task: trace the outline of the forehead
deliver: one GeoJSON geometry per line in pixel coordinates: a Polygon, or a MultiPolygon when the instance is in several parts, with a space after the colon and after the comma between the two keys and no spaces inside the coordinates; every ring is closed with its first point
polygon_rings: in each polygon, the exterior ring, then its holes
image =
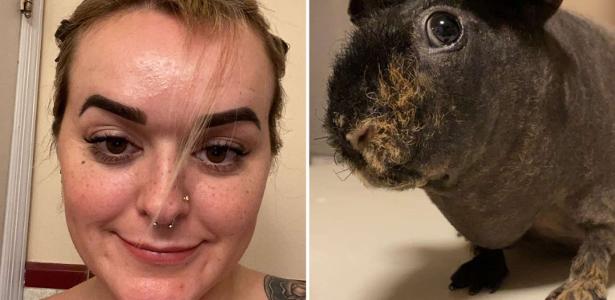
{"type": "Polygon", "coordinates": [[[173,17],[151,9],[137,9],[130,11],[117,13],[93,25],[81,38],[78,44],[70,72],[69,91],[70,101],[80,106],[90,94],[100,94],[128,105],[139,107],[147,113],[168,115],[175,110],[181,115],[183,109],[189,111],[222,111],[241,106],[251,106],[258,115],[266,116],[273,96],[273,72],[261,39],[245,25],[238,25],[231,29],[214,34],[205,29],[190,33],[181,22],[173,17]]]}

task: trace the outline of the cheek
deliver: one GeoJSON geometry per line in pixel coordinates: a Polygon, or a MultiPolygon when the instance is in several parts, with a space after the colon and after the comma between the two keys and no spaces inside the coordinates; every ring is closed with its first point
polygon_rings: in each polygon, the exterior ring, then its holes
{"type": "Polygon", "coordinates": [[[195,195],[199,195],[195,199],[194,213],[198,215],[199,221],[205,223],[206,227],[214,232],[217,236],[231,236],[251,233],[255,225],[258,213],[266,184],[268,172],[262,172],[269,167],[262,166],[260,170],[255,170],[234,176],[215,178],[209,178],[202,181],[195,185],[195,195]]]}
{"type": "Polygon", "coordinates": [[[134,172],[126,171],[119,172],[103,166],[92,160],[89,150],[80,140],[80,136],[71,123],[64,122],[58,141],[58,157],[60,164],[62,184],[63,201],[68,224],[70,231],[83,230],[90,224],[100,224],[111,220],[126,211],[126,206],[134,195],[134,172]]]}
{"type": "Polygon", "coordinates": [[[98,224],[108,222],[119,216],[126,211],[127,206],[133,198],[135,185],[129,172],[125,172],[121,173],[117,172],[111,174],[111,172],[94,165],[91,161],[81,164],[82,160],[73,159],[68,161],[62,161],[61,165],[62,167],[63,195],[66,214],[70,226],[89,224],[98,224]]]}

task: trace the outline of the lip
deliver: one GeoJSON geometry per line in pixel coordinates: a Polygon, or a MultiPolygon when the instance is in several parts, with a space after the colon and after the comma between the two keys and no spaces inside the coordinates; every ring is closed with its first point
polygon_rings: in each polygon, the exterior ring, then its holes
{"type": "Polygon", "coordinates": [[[201,242],[195,246],[189,247],[177,246],[161,247],[157,247],[145,244],[139,245],[124,239],[118,235],[119,239],[128,251],[130,253],[138,260],[147,264],[156,265],[178,265],[187,262],[190,258],[202,244],[201,242]]]}

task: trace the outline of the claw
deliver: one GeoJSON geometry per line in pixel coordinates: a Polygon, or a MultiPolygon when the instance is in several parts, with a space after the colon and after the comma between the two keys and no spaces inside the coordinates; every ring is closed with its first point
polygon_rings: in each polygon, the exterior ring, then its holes
{"type": "Polygon", "coordinates": [[[472,295],[478,294],[483,289],[487,289],[492,293],[498,290],[503,280],[507,275],[508,271],[502,250],[493,250],[478,248],[478,254],[471,260],[463,264],[451,277],[451,283],[448,289],[453,290],[469,287],[469,294],[472,295]]]}

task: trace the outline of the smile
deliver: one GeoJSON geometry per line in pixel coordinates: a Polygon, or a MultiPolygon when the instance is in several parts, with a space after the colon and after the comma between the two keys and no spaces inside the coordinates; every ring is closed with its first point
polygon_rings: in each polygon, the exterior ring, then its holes
{"type": "Polygon", "coordinates": [[[179,246],[163,247],[157,247],[145,244],[137,244],[126,240],[118,236],[119,238],[128,251],[138,260],[144,263],[152,265],[173,265],[184,264],[196,251],[202,243],[197,244],[196,246],[188,247],[179,246]]]}

